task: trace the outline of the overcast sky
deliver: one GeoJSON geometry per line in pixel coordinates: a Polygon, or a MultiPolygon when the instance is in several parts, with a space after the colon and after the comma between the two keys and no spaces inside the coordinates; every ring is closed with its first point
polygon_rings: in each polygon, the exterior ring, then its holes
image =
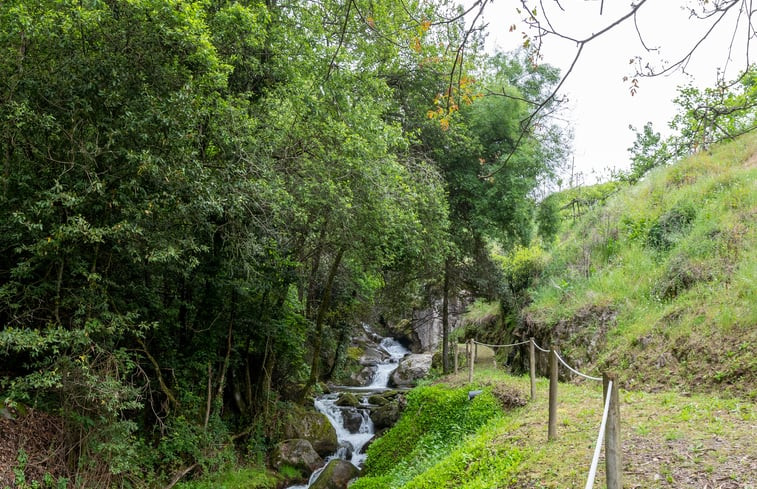
{"type": "MultiPolygon", "coordinates": [[[[630,163],[628,150],[635,138],[629,124],[641,129],[647,121],[653,121],[654,129],[665,134],[669,133],[667,123],[676,112],[672,99],[676,97],[676,86],[691,84],[702,87],[715,85],[717,68],[727,67],[731,80],[744,68],[746,56],[735,51],[731,61],[727,61],[735,17],[724,19],[722,26],[697,51],[687,69],[690,75],[677,71],[669,76],[639,79],[640,86],[635,96],[630,94],[630,82],[622,79],[633,74],[629,61],[635,56],[642,55],[650,61],[675,60],[688,51],[709,25],[688,18],[688,13],[681,8],[687,0],[649,0],[639,11],[638,26],[650,48],[660,47],[657,53],[647,53],[639,41],[633,21],[629,20],[588,44],[561,91],[569,97],[569,110],[565,115],[574,133],[574,151],[576,171],[582,172],[585,184],[606,178],[608,168],[628,169],[630,163]]],[[[600,0],[561,0],[559,4],[565,10],[561,10],[555,0],[542,0],[549,11],[549,18],[555,28],[575,38],[582,38],[610,24],[629,10],[631,1],[605,0],[600,16],[600,0]]],[[[486,7],[484,18],[488,25],[487,49],[508,51],[520,45],[525,28],[519,21],[521,16],[515,10],[520,2],[510,0],[496,0],[486,7]],[[518,27],[513,33],[509,28],[513,23],[518,27]]],[[[543,51],[544,61],[566,70],[575,56],[576,46],[574,42],[552,38],[545,41],[543,51]]]]}

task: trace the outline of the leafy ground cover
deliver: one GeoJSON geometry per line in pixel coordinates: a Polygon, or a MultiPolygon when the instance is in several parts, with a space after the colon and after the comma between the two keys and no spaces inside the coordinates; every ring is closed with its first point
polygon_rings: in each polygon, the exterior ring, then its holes
{"type": "MultiPolygon", "coordinates": [[[[429,449],[418,444],[414,450],[404,450],[391,468],[371,466],[371,457],[386,457],[387,447],[377,442],[370,447],[366,477],[359,479],[352,488],[561,488],[584,487],[590,464],[602,411],[601,385],[593,383],[559,384],[558,436],[556,441],[547,442],[548,380],[538,379],[536,399],[522,406],[510,406],[491,418],[473,433],[446,439],[444,449],[429,449]]],[[[630,488],[750,488],[757,480],[757,411],[753,403],[743,398],[669,392],[651,393],[621,390],[621,417],[623,485],[630,488]]],[[[467,384],[467,372],[437,380],[439,387],[453,390],[483,389],[485,393],[505,392],[520,393],[522,399],[529,391],[528,378],[511,376],[482,364],[477,366],[473,384],[467,384]]],[[[390,439],[419,413],[408,409],[397,428],[388,432],[384,439],[390,439]]],[[[431,418],[436,425],[447,426],[450,418],[438,416],[431,418]]],[[[595,487],[605,484],[601,460],[595,487]]]]}

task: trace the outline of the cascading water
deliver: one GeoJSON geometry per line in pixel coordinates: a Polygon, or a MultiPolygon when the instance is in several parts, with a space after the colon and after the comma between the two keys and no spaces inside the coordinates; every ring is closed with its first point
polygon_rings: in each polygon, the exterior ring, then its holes
{"type": "MultiPolygon", "coordinates": [[[[335,387],[334,392],[320,396],[315,400],[315,408],[326,415],[336,431],[339,448],[336,453],[326,459],[326,463],[335,458],[347,459],[354,465],[359,467],[364,463],[366,456],[363,452],[363,448],[375,435],[374,426],[369,414],[371,410],[367,400],[372,394],[387,390],[391,374],[396,370],[400,359],[411,352],[400,343],[392,338],[382,338],[379,346],[389,357],[376,365],[377,370],[370,384],[363,387],[335,387]],[[341,392],[351,392],[357,394],[361,402],[359,407],[344,407],[335,405],[341,392]]],[[[320,475],[323,469],[318,469],[311,476],[307,485],[290,486],[289,489],[307,489],[320,475]]],[[[365,325],[366,333],[372,336],[378,336],[365,325]]]]}

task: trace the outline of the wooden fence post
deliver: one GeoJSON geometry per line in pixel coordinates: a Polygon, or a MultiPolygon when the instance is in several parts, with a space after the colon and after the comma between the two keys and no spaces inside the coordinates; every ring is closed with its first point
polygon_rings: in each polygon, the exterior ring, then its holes
{"type": "Polygon", "coordinates": [[[610,402],[605,432],[605,450],[606,472],[607,489],[622,489],[622,483],[621,447],[620,438],[620,417],[618,387],[616,377],[611,374],[603,374],[603,391],[605,396],[610,396],[610,402]],[[612,387],[608,394],[608,384],[612,380],[612,387]]]}
{"type": "Polygon", "coordinates": [[[454,345],[455,345],[454,354],[454,374],[457,375],[458,371],[458,366],[459,348],[459,344],[457,340],[455,340],[454,345]]]}
{"type": "Polygon", "coordinates": [[[558,367],[558,362],[555,349],[551,347],[549,355],[549,369],[550,373],[549,396],[549,412],[548,435],[548,440],[550,441],[556,439],[556,428],[557,422],[556,418],[557,402],[558,367]]]}
{"type": "Polygon", "coordinates": [[[530,376],[531,398],[532,402],[535,398],[535,350],[534,341],[532,337],[529,342],[529,360],[530,376]]]}
{"type": "Polygon", "coordinates": [[[469,368],[468,371],[468,383],[472,383],[474,371],[474,357],[473,340],[469,340],[468,347],[468,364],[469,368]]]}
{"type": "Polygon", "coordinates": [[[474,350],[474,364],[477,360],[478,356],[478,343],[473,340],[472,339],[474,350]]]}
{"type": "Polygon", "coordinates": [[[497,362],[496,357],[497,352],[496,348],[492,347],[493,355],[492,360],[493,358],[493,366],[496,371],[497,366],[497,362]]]}

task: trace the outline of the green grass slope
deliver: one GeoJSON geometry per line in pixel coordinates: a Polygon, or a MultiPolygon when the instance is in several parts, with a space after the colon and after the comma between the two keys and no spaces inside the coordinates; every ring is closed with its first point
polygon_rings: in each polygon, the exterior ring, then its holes
{"type": "Polygon", "coordinates": [[[624,387],[651,391],[676,387],[683,391],[727,391],[736,395],[757,398],[757,235],[757,135],[751,135],[655,171],[635,186],[623,188],[577,220],[565,220],[540,283],[530,292],[533,301],[523,313],[523,335],[534,335],[544,343],[557,344],[573,365],[594,373],[610,369],[618,375],[624,387]]]}

